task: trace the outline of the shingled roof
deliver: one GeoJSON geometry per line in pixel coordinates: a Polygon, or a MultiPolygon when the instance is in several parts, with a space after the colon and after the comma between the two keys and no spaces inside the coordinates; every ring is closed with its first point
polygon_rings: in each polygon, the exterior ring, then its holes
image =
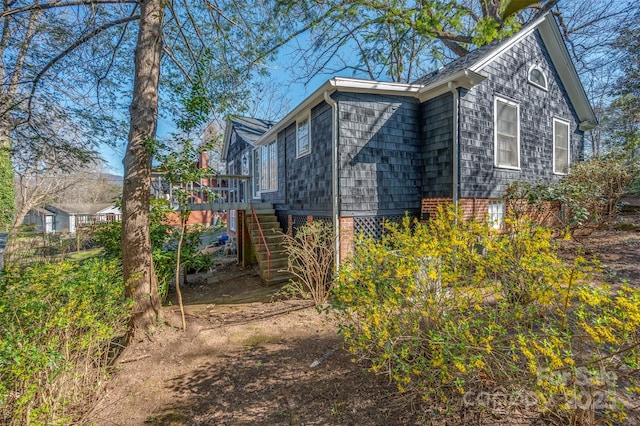
{"type": "Polygon", "coordinates": [[[474,50],[463,56],[456,59],[439,69],[420,78],[412,83],[426,86],[435,83],[440,80],[448,80],[448,78],[466,69],[470,69],[475,63],[479,62],[484,58],[499,50],[502,43],[496,41],[474,50]]]}
{"type": "MultiPolygon", "coordinates": [[[[517,33],[500,41],[495,41],[472,51],[437,70],[424,76],[410,84],[393,83],[341,77],[335,77],[327,81],[277,123],[270,123],[268,128],[261,127],[262,137],[253,132],[247,141],[253,145],[262,145],[270,142],[275,134],[294,122],[303,111],[310,109],[324,100],[326,95],[337,91],[414,96],[422,102],[451,90],[450,86],[470,89],[487,78],[483,72],[483,68],[531,33],[538,31],[579,118],[581,130],[589,130],[595,126],[597,120],[577,73],[558,26],[551,12],[547,12],[524,26],[517,33]]],[[[253,119],[244,118],[235,120],[247,120],[250,124],[253,119]]],[[[229,143],[226,139],[229,135],[225,134],[225,143],[229,143]]],[[[226,150],[222,152],[226,157],[226,150]]],[[[233,122],[229,121],[228,126],[233,122]]]]}
{"type": "Polygon", "coordinates": [[[252,144],[271,127],[276,123],[269,120],[265,120],[249,117],[239,117],[231,119],[231,121],[239,137],[251,144],[252,144]]]}
{"type": "Polygon", "coordinates": [[[445,80],[449,77],[464,70],[472,69],[477,64],[483,62],[484,59],[489,58],[500,51],[516,38],[520,38],[539,25],[547,16],[548,12],[523,26],[518,32],[511,36],[500,40],[495,40],[488,44],[469,52],[465,55],[456,59],[437,70],[416,80],[413,84],[421,84],[426,86],[434,83],[441,79],[445,80]]]}

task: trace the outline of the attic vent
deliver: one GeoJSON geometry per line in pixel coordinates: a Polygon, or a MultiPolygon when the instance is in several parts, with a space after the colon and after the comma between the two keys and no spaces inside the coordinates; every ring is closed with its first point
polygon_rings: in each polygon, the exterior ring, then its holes
{"type": "Polygon", "coordinates": [[[533,85],[544,90],[548,90],[547,80],[546,76],[543,70],[536,64],[530,68],[528,75],[528,82],[533,85]]]}

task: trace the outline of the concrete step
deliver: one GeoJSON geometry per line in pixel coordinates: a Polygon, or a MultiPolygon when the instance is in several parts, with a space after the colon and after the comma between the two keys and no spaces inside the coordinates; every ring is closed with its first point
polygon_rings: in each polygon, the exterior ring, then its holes
{"type": "MultiPolygon", "coordinates": [[[[258,219],[262,227],[264,223],[278,223],[279,227],[279,223],[275,214],[271,213],[266,213],[264,214],[258,214],[258,219]]],[[[249,221],[252,225],[254,221],[254,220],[253,216],[248,216],[249,221]]]]}
{"type": "Polygon", "coordinates": [[[271,271],[278,270],[286,270],[288,266],[288,258],[281,257],[279,258],[271,258],[269,262],[266,258],[259,261],[260,269],[265,271],[270,265],[271,271]]]}
{"type": "Polygon", "coordinates": [[[269,249],[270,257],[268,258],[258,227],[253,223],[254,219],[253,215],[247,215],[249,233],[253,244],[260,271],[261,276],[265,285],[269,286],[284,283],[295,277],[294,275],[286,271],[288,264],[288,256],[286,252],[283,248],[284,240],[284,235],[276,216],[272,206],[264,205],[254,205],[259,224],[269,249]]]}
{"type": "MultiPolygon", "coordinates": [[[[283,236],[282,230],[279,227],[271,226],[265,226],[263,225],[261,229],[264,236],[273,235],[283,236]]],[[[258,229],[254,227],[255,228],[250,228],[249,232],[250,232],[252,238],[257,238],[260,234],[258,229]]]]}
{"type": "Polygon", "coordinates": [[[262,238],[258,239],[258,237],[252,237],[253,243],[257,252],[263,252],[267,250],[263,247],[265,241],[271,252],[283,250],[284,239],[282,235],[264,235],[264,241],[262,238]]]}
{"type": "Polygon", "coordinates": [[[263,274],[262,277],[263,281],[267,286],[271,286],[284,283],[296,278],[294,275],[288,272],[273,272],[269,275],[263,274]]]}
{"type": "MultiPolygon", "coordinates": [[[[270,257],[271,261],[282,259],[288,259],[288,255],[281,248],[271,247],[270,250],[270,257]]],[[[262,250],[263,251],[255,251],[259,262],[267,262],[267,255],[266,251],[262,250]]]]}
{"type": "Polygon", "coordinates": [[[265,210],[273,210],[274,207],[272,203],[260,202],[255,202],[257,203],[252,203],[251,205],[256,212],[262,211],[265,210]]]}
{"type": "MultiPolygon", "coordinates": [[[[261,216],[270,215],[274,215],[275,213],[275,211],[272,207],[271,209],[267,209],[255,210],[257,215],[260,217],[261,216]]],[[[253,216],[251,210],[248,210],[247,213],[247,217],[251,217],[253,216]]]]}

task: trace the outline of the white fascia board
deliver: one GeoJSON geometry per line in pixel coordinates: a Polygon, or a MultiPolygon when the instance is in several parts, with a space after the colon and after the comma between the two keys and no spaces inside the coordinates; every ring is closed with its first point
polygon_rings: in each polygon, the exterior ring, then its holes
{"type": "Polygon", "coordinates": [[[485,80],[487,77],[467,69],[464,69],[444,79],[423,87],[419,91],[419,96],[418,98],[420,102],[424,102],[428,100],[450,91],[448,83],[450,82],[454,83],[454,87],[462,87],[468,89],[470,89],[485,80]]]}
{"type": "Polygon", "coordinates": [[[352,92],[399,95],[413,96],[422,86],[419,84],[410,84],[390,82],[384,82],[351,78],[341,77],[336,77],[331,80],[337,90],[352,92]]]}
{"type": "Polygon", "coordinates": [[[95,213],[96,215],[105,214],[111,214],[109,213],[117,214],[121,214],[121,209],[117,208],[115,205],[111,205],[111,206],[104,208],[100,210],[95,213]]]}
{"type": "Polygon", "coordinates": [[[223,139],[223,145],[222,149],[221,158],[225,163],[226,165],[226,159],[229,147],[231,134],[232,132],[232,123],[231,119],[227,119],[223,139]]]}
{"type": "Polygon", "coordinates": [[[581,130],[587,130],[596,126],[597,120],[581,83],[574,65],[552,13],[548,12],[532,23],[526,31],[519,32],[510,39],[498,50],[470,67],[470,71],[479,72],[487,65],[537,29],[539,30],[540,34],[572,103],[578,115],[581,130]]]}
{"type": "Polygon", "coordinates": [[[383,82],[341,77],[334,77],[323,84],[258,139],[254,143],[255,147],[270,143],[278,133],[291,124],[304,112],[313,108],[324,100],[324,93],[328,92],[330,95],[337,91],[341,91],[357,93],[364,93],[394,95],[413,97],[417,97],[418,91],[422,86],[418,84],[410,84],[387,82],[383,82]]]}
{"type": "Polygon", "coordinates": [[[550,21],[554,19],[552,15],[548,13],[548,17],[544,22],[539,25],[539,31],[560,78],[575,109],[580,123],[580,130],[589,130],[593,128],[597,125],[597,119],[589,101],[585,91],[563,39],[557,24],[550,21]]]}
{"type": "Polygon", "coordinates": [[[549,18],[554,19],[548,11],[547,13],[538,18],[532,24],[526,24],[530,27],[525,31],[520,31],[507,40],[500,48],[491,54],[486,56],[469,68],[472,71],[478,73],[489,63],[499,57],[513,46],[532,33],[539,27],[542,22],[549,18]]]}

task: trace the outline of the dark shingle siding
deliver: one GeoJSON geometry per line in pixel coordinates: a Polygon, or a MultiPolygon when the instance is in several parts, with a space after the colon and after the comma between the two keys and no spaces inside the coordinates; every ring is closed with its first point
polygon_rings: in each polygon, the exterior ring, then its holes
{"type": "MultiPolygon", "coordinates": [[[[232,144],[231,142],[228,148],[226,162],[227,160],[227,173],[232,174],[240,174],[241,170],[241,161],[242,157],[245,152],[251,153],[253,149],[253,146],[246,142],[240,137],[237,137],[237,133],[234,128],[234,132],[236,133],[236,137],[231,137],[232,144]]],[[[252,161],[252,156],[250,156],[250,161],[252,161]]]]}
{"type": "Polygon", "coordinates": [[[422,191],[423,197],[428,198],[451,197],[452,189],[452,152],[453,130],[453,98],[451,93],[446,93],[428,101],[421,105],[422,115],[420,123],[424,142],[423,150],[424,166],[422,180],[422,191]]]}
{"type": "Polygon", "coordinates": [[[419,106],[415,99],[400,96],[376,95],[356,93],[339,93],[336,97],[339,103],[339,123],[340,203],[341,216],[360,215],[402,214],[406,211],[414,211],[420,207],[421,170],[422,163],[418,129],[419,106]]]}
{"type": "Polygon", "coordinates": [[[509,182],[519,180],[532,182],[557,179],[552,170],[553,146],[553,117],[570,121],[572,151],[571,160],[575,161],[583,140],[583,132],[579,131],[577,116],[571,105],[567,94],[554,68],[538,33],[535,31],[486,66],[480,72],[488,78],[470,91],[461,90],[460,105],[460,130],[461,146],[460,151],[461,197],[501,198],[509,182]],[[520,171],[494,168],[494,100],[497,95],[518,102],[520,109],[520,171]],[[530,66],[536,63],[546,73],[548,81],[548,92],[528,83],[528,73],[530,66]]]}
{"type": "Polygon", "coordinates": [[[278,133],[278,192],[262,194],[262,200],[276,204],[278,209],[293,214],[330,215],[332,210],[331,195],[331,153],[332,119],[331,109],[327,103],[322,102],[311,110],[311,153],[296,159],[297,126],[295,122],[288,126],[285,130],[278,133]]]}

